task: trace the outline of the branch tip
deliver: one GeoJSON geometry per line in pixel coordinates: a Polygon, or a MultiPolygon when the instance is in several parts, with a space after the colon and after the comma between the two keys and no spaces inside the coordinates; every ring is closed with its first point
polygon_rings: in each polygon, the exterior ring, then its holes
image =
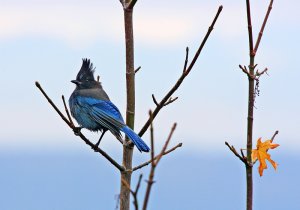
{"type": "Polygon", "coordinates": [[[189,53],[189,49],[190,48],[186,47],[186,55],[183,69],[183,73],[185,73],[187,68],[188,60],[189,53]]]}
{"type": "Polygon", "coordinates": [[[276,136],[277,134],[278,136],[279,132],[280,131],[276,130],[271,139],[271,142],[273,142],[276,136]]]}
{"type": "MultiPolygon", "coordinates": [[[[95,148],[95,145],[90,141],[80,132],[78,132],[78,136],[88,145],[94,150],[99,153],[103,156],[113,165],[118,169],[121,171],[125,171],[125,168],[117,163],[113,158],[109,156],[106,152],[99,148],[95,148]]],[[[52,107],[59,115],[66,124],[74,131],[75,127],[74,124],[71,123],[58,108],[55,104],[46,93],[38,82],[35,82],[36,85],[48,102],[52,107]]],[[[64,99],[63,95],[62,98],[64,99]]]]}
{"type": "MultiPolygon", "coordinates": [[[[189,65],[186,67],[186,71],[184,71],[179,78],[172,88],[171,88],[165,96],[161,101],[160,104],[165,104],[172,95],[180,86],[187,75],[189,75],[189,74],[193,68],[198,58],[201,53],[204,46],[207,40],[210,35],[223,7],[221,6],[220,6],[205,36],[199,46],[198,49],[189,65]]],[[[148,119],[142,128],[139,133],[139,136],[142,136],[147,130],[149,128],[151,119],[149,117],[148,119]]],[[[152,118],[154,119],[157,115],[163,106],[157,106],[153,112],[152,118]]]]}
{"type": "MultiPolygon", "coordinates": [[[[154,95],[155,94],[152,94],[152,98],[154,103],[155,103],[156,106],[159,106],[159,104],[156,99],[154,95]]],[[[151,113],[152,115],[152,112],[151,113]]],[[[149,112],[149,114],[150,114],[150,113],[149,112]]]]}
{"type": "Polygon", "coordinates": [[[141,66],[139,66],[135,71],[136,74],[141,68],[141,66]]]}
{"type": "Polygon", "coordinates": [[[247,159],[243,158],[245,157],[243,153],[244,152],[240,152],[243,154],[241,155],[238,153],[233,145],[230,146],[228,142],[225,141],[225,144],[235,156],[239,158],[246,166],[250,166],[249,161],[248,163],[247,159]]]}
{"type": "Polygon", "coordinates": [[[36,80],[35,84],[39,89],[41,87],[39,82],[37,81],[36,80]]]}

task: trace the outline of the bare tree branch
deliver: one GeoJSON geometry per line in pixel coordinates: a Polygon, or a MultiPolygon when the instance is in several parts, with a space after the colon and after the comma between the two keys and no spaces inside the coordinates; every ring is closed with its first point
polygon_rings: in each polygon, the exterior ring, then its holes
{"type": "MultiPolygon", "coordinates": [[[[148,165],[158,158],[158,155],[153,158],[155,159],[150,159],[150,160],[141,164],[137,166],[133,167],[132,171],[138,170],[148,165]]],[[[165,155],[171,152],[172,152],[178,148],[182,146],[182,143],[180,143],[170,149],[166,151],[165,151],[163,155],[165,155]]]]}
{"type": "Polygon", "coordinates": [[[248,76],[250,76],[248,71],[245,65],[244,67],[241,65],[239,65],[239,68],[248,76]]]}
{"type": "MultiPolygon", "coordinates": [[[[153,161],[154,164],[155,162],[155,166],[157,165],[166,151],[167,148],[174,132],[176,128],[177,124],[175,123],[174,123],[170,133],[160,153],[159,152],[159,156],[158,156],[156,161],[153,161]]],[[[151,158],[154,159],[154,156],[151,158]]]]}
{"type": "MultiPolygon", "coordinates": [[[[145,210],[147,209],[149,199],[152,186],[154,182],[154,178],[155,172],[156,167],[164,154],[165,153],[169,143],[176,128],[176,124],[175,122],[166,141],[161,151],[155,160],[154,159],[154,144],[153,129],[152,124],[153,120],[151,120],[150,128],[151,146],[151,159],[155,161],[151,161],[151,167],[147,183],[147,186],[144,200],[143,207],[142,209],[145,210]]],[[[152,119],[151,112],[150,114],[150,118],[152,119]]]]}
{"type": "Polygon", "coordinates": [[[185,72],[187,67],[188,61],[189,52],[189,48],[187,46],[186,48],[186,56],[183,69],[183,72],[185,72]]]}
{"type": "Polygon", "coordinates": [[[67,108],[64,95],[62,95],[63,105],[64,103],[65,110],[67,114],[69,121],[72,125],[72,126],[76,127],[75,126],[70,115],[68,108],[67,108]]]}
{"type": "Polygon", "coordinates": [[[244,154],[243,149],[240,149],[241,154],[243,159],[246,160],[247,159],[245,155],[244,154]]]}
{"type": "MultiPolygon", "coordinates": [[[[122,172],[123,171],[125,171],[125,168],[117,163],[117,162],[104,151],[101,149],[97,147],[83,135],[80,131],[80,129],[78,132],[78,128],[75,127],[74,124],[69,121],[62,113],[48,96],[39,83],[40,82],[35,82],[35,84],[40,91],[41,91],[44,96],[48,101],[50,104],[70,128],[88,145],[96,152],[100,153],[103,156],[113,165],[122,172]]],[[[67,114],[69,112],[65,105],[66,110],[67,114]]]]}
{"type": "Polygon", "coordinates": [[[268,72],[268,68],[265,68],[264,70],[260,72],[257,70],[255,75],[257,79],[265,73],[268,75],[267,70],[268,72]]]}
{"type": "Polygon", "coordinates": [[[225,141],[225,145],[231,150],[233,154],[241,160],[244,164],[248,166],[249,164],[243,153],[242,152],[242,156],[238,153],[233,145],[230,146],[228,142],[225,141]]]}
{"type": "Polygon", "coordinates": [[[278,130],[276,131],[275,132],[271,138],[271,142],[273,142],[276,136],[277,134],[278,136],[279,131],[278,130]]]}
{"type": "Polygon", "coordinates": [[[272,8],[273,0],[271,0],[267,11],[262,25],[261,28],[261,29],[257,38],[256,45],[255,43],[254,53],[256,54],[257,51],[262,37],[264,29],[268,19],[270,13],[272,8]]]}
{"type": "Polygon", "coordinates": [[[248,30],[249,42],[249,46],[250,56],[254,56],[255,55],[253,51],[253,38],[251,18],[250,0],[246,0],[247,14],[248,30]]]}
{"type": "Polygon", "coordinates": [[[163,105],[166,106],[172,103],[178,99],[178,97],[175,97],[174,100],[171,96],[168,101],[163,105]]]}
{"type": "Polygon", "coordinates": [[[154,103],[155,103],[156,106],[160,106],[159,105],[154,95],[155,94],[152,94],[152,98],[154,103]]]}
{"type": "Polygon", "coordinates": [[[141,68],[141,66],[139,66],[135,71],[136,74],[141,68]]]}
{"type": "MultiPolygon", "coordinates": [[[[165,104],[172,95],[179,87],[187,75],[190,73],[194,66],[211,32],[223,8],[223,6],[220,6],[203,40],[193,58],[191,62],[187,68],[181,75],[180,77],[175,84],[164,97],[158,104],[160,104],[154,109],[153,114],[153,119],[156,117],[159,112],[164,106],[165,104]]],[[[142,128],[139,133],[139,136],[141,136],[146,132],[149,127],[151,122],[150,118],[148,118],[148,119],[142,128]]]]}

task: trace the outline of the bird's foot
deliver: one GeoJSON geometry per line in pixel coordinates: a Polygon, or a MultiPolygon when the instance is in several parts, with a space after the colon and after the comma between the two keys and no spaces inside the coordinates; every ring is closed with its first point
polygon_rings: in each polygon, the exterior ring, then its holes
{"type": "Polygon", "coordinates": [[[81,131],[82,127],[74,127],[73,130],[75,135],[78,136],[79,136],[81,131]]]}
{"type": "Polygon", "coordinates": [[[93,148],[96,153],[99,148],[99,142],[97,142],[94,146],[93,144],[93,148]]]}

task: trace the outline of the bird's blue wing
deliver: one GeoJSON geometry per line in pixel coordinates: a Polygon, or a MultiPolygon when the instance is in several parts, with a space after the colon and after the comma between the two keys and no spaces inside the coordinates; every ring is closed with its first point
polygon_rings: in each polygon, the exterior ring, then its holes
{"type": "Polygon", "coordinates": [[[89,111],[88,112],[91,118],[96,122],[102,126],[108,129],[118,138],[121,136],[120,131],[123,131],[132,141],[140,151],[148,152],[150,149],[140,137],[131,129],[127,126],[126,126],[120,113],[117,107],[111,102],[106,100],[102,100],[88,97],[84,97],[80,96],[78,98],[79,104],[80,102],[83,107],[87,107],[89,111]]]}
{"type": "Polygon", "coordinates": [[[97,103],[94,105],[97,109],[101,109],[103,111],[108,115],[116,120],[117,120],[122,123],[124,124],[124,121],[120,112],[118,108],[110,101],[104,101],[104,100],[99,103],[97,103]]]}
{"type": "Polygon", "coordinates": [[[96,99],[88,97],[80,97],[80,101],[85,104],[88,104],[89,106],[91,117],[98,123],[112,131],[116,131],[117,132],[125,126],[124,121],[121,114],[118,109],[112,102],[105,100],[96,99]]]}

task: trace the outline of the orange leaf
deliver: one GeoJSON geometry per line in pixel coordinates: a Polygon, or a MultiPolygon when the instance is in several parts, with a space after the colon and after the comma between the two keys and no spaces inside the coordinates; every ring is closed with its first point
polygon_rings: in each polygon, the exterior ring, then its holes
{"type": "Polygon", "coordinates": [[[269,149],[274,149],[280,145],[278,144],[272,144],[272,141],[270,140],[266,140],[265,142],[261,142],[261,138],[260,137],[257,141],[257,148],[252,150],[252,162],[255,162],[257,159],[260,163],[258,170],[261,177],[263,174],[263,170],[268,168],[267,167],[266,160],[267,160],[271,163],[275,170],[276,170],[277,166],[277,163],[271,159],[271,155],[267,153],[269,149]]]}

